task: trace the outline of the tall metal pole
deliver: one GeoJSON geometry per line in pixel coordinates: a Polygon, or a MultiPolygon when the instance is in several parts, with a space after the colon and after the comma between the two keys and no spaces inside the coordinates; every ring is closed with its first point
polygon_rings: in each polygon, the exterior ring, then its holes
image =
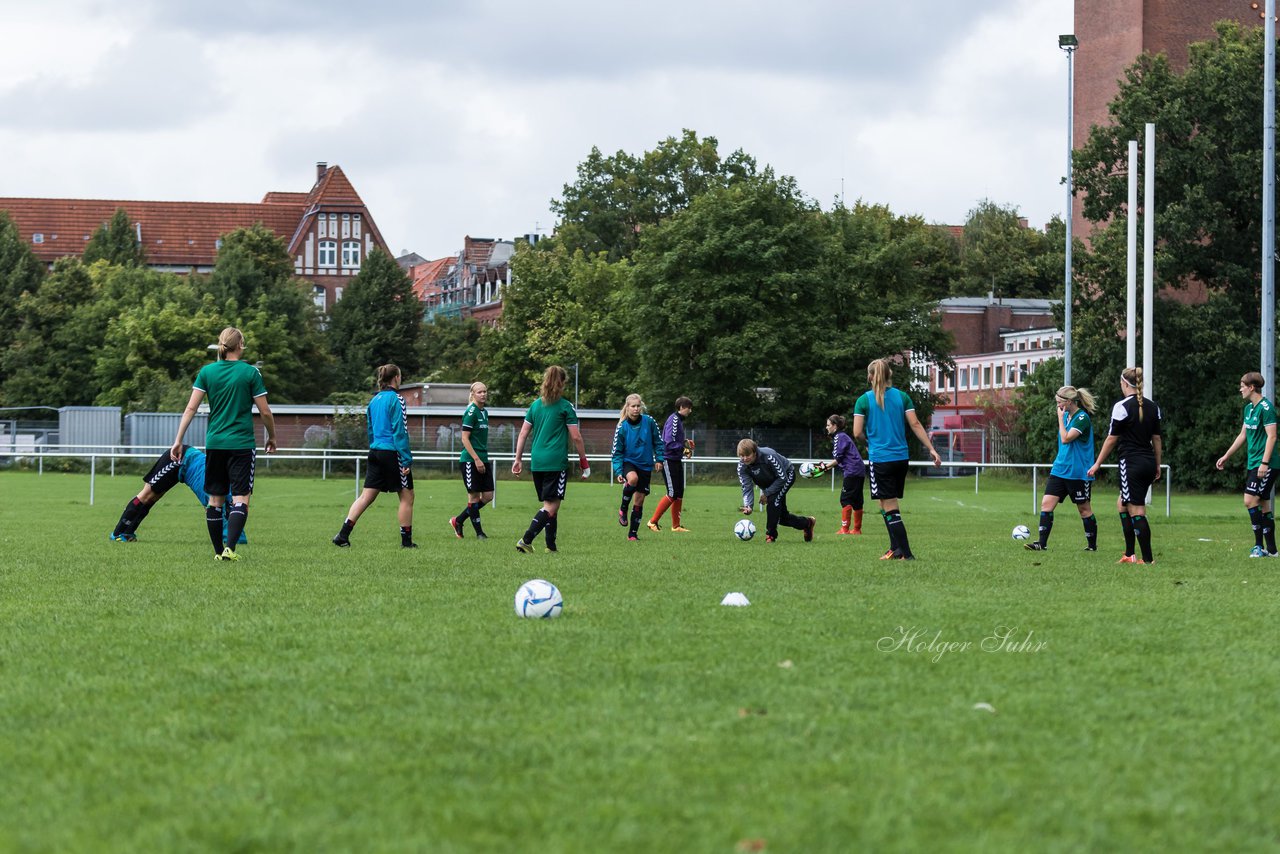
{"type": "Polygon", "coordinates": [[[1261,372],[1274,400],[1275,346],[1275,212],[1275,46],[1276,42],[1275,19],[1275,0],[1266,0],[1264,35],[1265,42],[1263,128],[1263,216],[1261,250],[1262,301],[1261,312],[1261,372]]]}
{"type": "Polygon", "coordinates": [[[1127,272],[1126,311],[1126,367],[1137,365],[1136,348],[1137,341],[1136,326],[1137,274],[1137,240],[1139,215],[1138,198],[1138,142],[1131,139],[1128,144],[1127,272]]]}
{"type": "Polygon", "coordinates": [[[1078,44],[1074,36],[1060,36],[1059,45],[1067,54],[1067,125],[1065,247],[1064,284],[1064,356],[1063,361],[1064,385],[1072,385],[1072,324],[1073,302],[1072,252],[1073,236],[1073,96],[1073,56],[1078,44]]]}
{"type": "Polygon", "coordinates": [[[1144,272],[1143,295],[1143,395],[1155,400],[1153,347],[1154,341],[1153,325],[1154,303],[1154,248],[1155,216],[1155,163],[1156,151],[1154,123],[1145,123],[1144,164],[1145,192],[1144,196],[1143,263],[1144,272]]]}

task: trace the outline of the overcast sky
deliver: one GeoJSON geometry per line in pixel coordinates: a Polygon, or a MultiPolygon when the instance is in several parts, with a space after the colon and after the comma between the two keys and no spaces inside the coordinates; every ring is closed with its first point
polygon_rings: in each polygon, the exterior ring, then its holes
{"type": "Polygon", "coordinates": [[[640,153],[686,128],[719,140],[722,157],[739,148],[797,181],[805,193],[828,209],[841,194],[941,223],[960,223],[981,198],[1016,207],[1037,227],[1065,210],[1066,61],[1056,37],[1073,29],[1071,0],[649,0],[645,4],[576,0],[343,0],[263,0],[223,3],[187,0],[0,0],[0,196],[253,202],[269,191],[308,191],[317,160],[343,166],[394,252],[408,249],[433,259],[458,251],[464,235],[509,238],[555,225],[549,207],[591,149],[640,153]]]}

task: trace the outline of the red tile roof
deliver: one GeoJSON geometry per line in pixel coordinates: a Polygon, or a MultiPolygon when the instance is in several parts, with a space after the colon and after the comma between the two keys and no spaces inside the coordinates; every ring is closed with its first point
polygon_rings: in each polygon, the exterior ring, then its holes
{"type": "Polygon", "coordinates": [[[424,301],[428,295],[438,294],[441,290],[434,283],[445,275],[449,264],[456,262],[456,256],[448,256],[443,258],[417,265],[412,268],[411,273],[413,280],[413,290],[415,295],[420,301],[424,301]]]}

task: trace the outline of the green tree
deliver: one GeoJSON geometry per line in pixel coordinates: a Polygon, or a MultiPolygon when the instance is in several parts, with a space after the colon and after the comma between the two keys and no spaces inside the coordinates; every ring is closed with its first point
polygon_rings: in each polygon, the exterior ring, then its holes
{"type": "Polygon", "coordinates": [[[96,289],[87,269],[75,258],[59,259],[51,274],[43,278],[38,287],[24,290],[13,311],[18,327],[8,347],[0,353],[0,376],[4,377],[0,398],[8,406],[56,405],[91,405],[96,391],[91,375],[103,333],[86,319],[94,306],[96,289]]]}
{"type": "Polygon", "coordinates": [[[954,295],[976,295],[992,292],[998,297],[1047,297],[1060,293],[1064,269],[1064,244],[1061,239],[1054,244],[1046,233],[1024,226],[1016,207],[1006,207],[984,199],[968,214],[961,239],[960,263],[961,269],[953,290],[954,295]]]}
{"type": "Polygon", "coordinates": [[[425,381],[451,383],[472,382],[478,379],[484,382],[484,363],[481,357],[481,341],[483,330],[479,323],[472,318],[438,316],[424,326],[423,333],[421,363],[425,381]]]}
{"type": "Polygon", "coordinates": [[[407,381],[421,370],[422,309],[412,290],[412,283],[408,276],[386,252],[375,249],[367,258],[360,272],[346,288],[343,297],[332,310],[329,332],[330,345],[336,358],[340,387],[344,390],[362,390],[370,385],[369,378],[378,365],[389,363],[397,363],[407,381]]]}
{"type": "Polygon", "coordinates": [[[18,304],[24,293],[36,293],[45,274],[45,267],[21,238],[18,230],[5,211],[0,211],[0,356],[9,347],[22,323],[18,304]]]}
{"type": "Polygon", "coordinates": [[[210,295],[227,323],[239,327],[246,335],[246,358],[260,364],[272,399],[276,402],[310,402],[322,399],[333,387],[334,362],[321,329],[321,317],[312,299],[312,284],[293,277],[293,266],[282,240],[259,223],[251,227],[237,229],[223,236],[214,269],[204,285],[204,291],[210,295]]]}
{"type": "Polygon", "coordinates": [[[623,396],[633,390],[636,371],[634,340],[639,333],[623,301],[630,281],[630,264],[625,261],[609,263],[602,252],[592,257],[561,244],[534,251],[522,245],[512,260],[513,282],[504,291],[504,310],[499,326],[482,337],[482,353],[494,402],[522,406],[534,397],[543,372],[549,364],[560,364],[572,373],[576,363],[579,382],[578,402],[585,407],[619,407],[623,396]]]}
{"type": "Polygon", "coordinates": [[[756,161],[739,150],[722,160],[715,137],[698,138],[696,132],[686,129],[679,138],[669,136],[654,149],[637,156],[620,151],[606,158],[595,146],[577,169],[577,181],[564,185],[562,197],[551,202],[551,209],[560,217],[554,242],[573,250],[582,249],[589,256],[603,251],[611,262],[631,256],[639,245],[640,235],[690,204],[695,197],[715,188],[756,175],[756,161]]]}
{"type": "Polygon", "coordinates": [[[1156,123],[1156,229],[1155,279],[1158,289],[1154,351],[1157,387],[1148,394],[1163,405],[1166,455],[1179,487],[1238,486],[1239,472],[1217,473],[1210,464],[1239,430],[1237,378],[1258,366],[1262,151],[1257,117],[1261,115],[1263,48],[1262,29],[1221,22],[1214,40],[1190,46],[1187,70],[1175,75],[1164,56],[1143,55],[1128,71],[1110,108],[1111,125],[1095,128],[1076,156],[1076,176],[1087,218],[1108,225],[1092,234],[1090,256],[1081,263],[1074,316],[1073,381],[1093,377],[1101,400],[1119,396],[1115,378],[1123,367],[1124,294],[1128,139],[1143,139],[1145,122],[1156,123]]]}
{"type": "Polygon", "coordinates": [[[130,220],[127,212],[122,208],[117,210],[109,221],[99,226],[93,233],[82,256],[86,264],[91,264],[102,259],[115,265],[136,267],[145,265],[145,253],[139,240],[135,226],[130,220]]]}

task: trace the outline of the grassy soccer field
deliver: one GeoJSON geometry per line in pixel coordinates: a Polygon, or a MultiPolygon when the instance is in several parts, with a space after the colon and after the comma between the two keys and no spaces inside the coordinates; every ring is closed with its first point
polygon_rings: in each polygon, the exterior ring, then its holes
{"type": "Polygon", "coordinates": [[[574,482],[561,515],[560,554],[519,555],[512,546],[536,507],[529,483],[500,484],[499,507],[484,511],[489,541],[454,540],[445,520],[464,503],[459,480],[419,481],[414,552],[400,551],[390,496],[364,516],[347,551],[328,543],[353,495],[352,482],[260,477],[239,564],[214,563],[198,505],[182,486],[155,508],[132,545],[106,539],[138,478],[98,478],[92,507],[87,475],[0,472],[0,850],[119,851],[488,851],[1273,850],[1280,844],[1277,627],[1280,563],[1246,558],[1253,541],[1237,496],[1175,497],[1173,519],[1153,513],[1156,567],[1117,567],[1121,546],[1111,487],[1098,488],[1101,552],[1086,555],[1076,511],[1060,507],[1049,553],[1029,553],[1008,538],[1014,523],[1036,524],[1029,485],[911,480],[903,509],[917,562],[878,562],[888,538],[870,509],[864,537],[835,537],[839,508],[825,481],[796,487],[791,508],[821,518],[814,544],[786,528],[777,544],[734,540],[736,488],[692,486],[686,504],[687,535],[643,533],[635,544],[616,523],[616,488],[574,482]],[[516,619],[511,598],[523,580],[548,577],[565,593],[565,614],[555,622],[516,619]],[[720,607],[728,591],[745,592],[750,608],[720,607]]]}

